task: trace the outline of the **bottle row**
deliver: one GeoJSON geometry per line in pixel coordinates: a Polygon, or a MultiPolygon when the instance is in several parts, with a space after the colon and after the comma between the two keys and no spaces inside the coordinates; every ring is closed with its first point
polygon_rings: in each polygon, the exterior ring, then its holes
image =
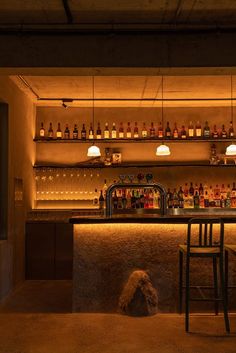
{"type": "Polygon", "coordinates": [[[202,127],[199,120],[195,126],[191,121],[188,127],[183,126],[178,127],[176,122],[172,128],[168,121],[165,129],[161,122],[157,127],[152,121],[149,127],[144,122],[141,128],[136,121],[133,126],[129,121],[125,127],[122,121],[117,129],[115,122],[110,128],[107,122],[103,130],[99,122],[95,131],[93,124],[91,122],[88,130],[84,123],[79,131],[77,124],[74,124],[74,130],[71,132],[67,123],[63,132],[59,122],[55,132],[51,122],[46,133],[46,131],[42,122],[39,134],[39,139],[79,139],[83,140],[90,139],[113,139],[120,138],[118,139],[129,138],[169,138],[178,139],[195,138],[234,138],[234,130],[232,120],[227,129],[223,123],[221,129],[215,125],[211,128],[206,120],[204,127],[202,127]]]}
{"type": "MultiPolygon", "coordinates": [[[[190,183],[190,186],[186,183],[184,187],[180,186],[178,190],[175,187],[172,191],[168,187],[167,196],[167,208],[207,208],[211,207],[222,208],[236,208],[236,185],[234,181],[233,185],[228,184],[226,188],[223,183],[220,187],[218,184],[214,186],[210,185],[209,187],[200,183],[200,185],[196,184],[190,183]]],[[[128,189],[119,189],[114,192],[112,196],[112,201],[113,209],[127,209],[136,208],[153,209],[160,207],[160,196],[158,190],[146,188],[138,189],[128,189]]],[[[100,196],[94,200],[94,204],[99,204],[99,208],[104,208],[105,203],[106,183],[105,186],[100,192],[100,196]]]]}

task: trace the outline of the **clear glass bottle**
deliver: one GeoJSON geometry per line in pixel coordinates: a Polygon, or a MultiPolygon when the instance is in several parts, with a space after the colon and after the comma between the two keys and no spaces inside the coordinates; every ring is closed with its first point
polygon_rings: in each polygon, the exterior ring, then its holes
{"type": "Polygon", "coordinates": [[[108,125],[108,123],[105,123],[104,135],[104,139],[109,139],[110,137],[110,133],[108,125]]]}
{"type": "Polygon", "coordinates": [[[199,121],[198,120],[195,128],[196,133],[196,137],[202,137],[202,130],[201,125],[199,121]]]}
{"type": "Polygon", "coordinates": [[[131,128],[130,123],[129,121],[128,124],[126,132],[126,138],[131,138],[132,136],[131,128]]]}
{"type": "Polygon", "coordinates": [[[188,129],[188,137],[192,138],[193,136],[194,138],[194,127],[192,121],[190,121],[188,129]]]}
{"type": "Polygon", "coordinates": [[[56,133],[56,138],[58,139],[62,139],[62,133],[60,123],[58,123],[58,127],[56,133]]]}
{"type": "Polygon", "coordinates": [[[112,125],[111,137],[112,139],[116,139],[117,137],[117,135],[116,126],[114,122],[112,125]]]}
{"type": "Polygon", "coordinates": [[[94,132],[92,123],[90,123],[89,134],[89,139],[93,139],[94,137],[94,132]]]}
{"type": "Polygon", "coordinates": [[[41,139],[45,138],[45,131],[44,126],[42,121],[41,124],[41,125],[39,133],[40,138],[43,138],[41,139]]]}
{"type": "Polygon", "coordinates": [[[134,131],[134,138],[139,138],[139,131],[137,122],[135,122],[134,131]]]}
{"type": "Polygon", "coordinates": [[[148,135],[148,134],[145,122],[143,123],[142,134],[142,138],[146,138],[148,135]]]}
{"type": "Polygon", "coordinates": [[[120,139],[124,138],[124,131],[123,124],[121,121],[119,129],[119,138],[122,138],[120,139]]]}

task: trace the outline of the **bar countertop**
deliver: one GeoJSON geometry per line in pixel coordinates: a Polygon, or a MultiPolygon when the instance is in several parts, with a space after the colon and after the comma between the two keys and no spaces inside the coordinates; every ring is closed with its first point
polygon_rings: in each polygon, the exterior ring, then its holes
{"type": "Polygon", "coordinates": [[[85,217],[77,216],[69,218],[69,222],[73,224],[84,224],[121,223],[148,223],[171,224],[184,224],[188,222],[191,218],[196,217],[216,218],[220,218],[226,223],[236,223],[236,211],[230,212],[224,212],[220,213],[220,212],[211,213],[201,212],[197,212],[182,214],[176,214],[161,216],[156,214],[154,215],[114,215],[111,217],[101,217],[93,216],[85,217]]]}

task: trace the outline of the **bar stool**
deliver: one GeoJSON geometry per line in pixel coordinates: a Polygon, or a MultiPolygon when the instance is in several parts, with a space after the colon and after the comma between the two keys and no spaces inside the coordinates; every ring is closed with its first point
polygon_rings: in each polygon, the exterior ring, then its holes
{"type": "Polygon", "coordinates": [[[185,289],[185,329],[187,333],[189,330],[189,317],[190,309],[189,311],[190,301],[213,301],[215,304],[215,314],[218,315],[218,305],[221,301],[223,305],[224,318],[226,331],[230,333],[230,328],[228,316],[227,305],[226,291],[224,273],[224,224],[220,218],[193,218],[189,220],[187,230],[187,241],[186,245],[179,245],[179,312],[182,313],[182,303],[183,289],[185,289]],[[190,261],[191,257],[204,258],[212,258],[214,286],[190,286],[190,261]],[[206,298],[201,290],[205,288],[214,288],[214,298],[206,298]],[[201,295],[201,297],[195,298],[190,297],[190,288],[197,288],[201,295]],[[186,282],[184,287],[183,283],[183,260],[184,254],[186,257],[186,263],[185,274],[186,282]],[[216,236],[213,232],[213,228],[216,224],[220,228],[220,232],[218,241],[216,241],[216,236]],[[197,238],[193,239],[192,230],[192,225],[197,225],[198,230],[197,234],[197,238]],[[219,260],[220,291],[220,295],[219,293],[217,273],[217,260],[219,260]]]}
{"type": "Polygon", "coordinates": [[[229,252],[232,255],[236,256],[236,245],[232,244],[226,244],[224,245],[225,255],[225,282],[227,294],[226,296],[227,300],[228,303],[228,289],[235,289],[236,287],[236,285],[230,285],[229,287],[228,280],[228,262],[229,252]]]}

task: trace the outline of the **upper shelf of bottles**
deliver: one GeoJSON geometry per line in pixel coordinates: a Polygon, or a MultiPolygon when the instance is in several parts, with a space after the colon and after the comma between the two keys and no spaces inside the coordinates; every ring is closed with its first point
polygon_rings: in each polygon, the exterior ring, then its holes
{"type": "Polygon", "coordinates": [[[169,142],[179,143],[184,142],[223,142],[236,141],[236,138],[227,138],[229,137],[221,138],[211,138],[197,137],[175,138],[171,137],[171,138],[164,137],[164,138],[153,137],[143,138],[107,138],[95,139],[67,139],[45,138],[41,138],[37,137],[33,140],[38,143],[90,143],[94,141],[96,141],[96,143],[118,143],[116,142],[123,143],[152,143],[150,142],[156,143],[157,141],[162,142],[162,141],[169,142]]]}

